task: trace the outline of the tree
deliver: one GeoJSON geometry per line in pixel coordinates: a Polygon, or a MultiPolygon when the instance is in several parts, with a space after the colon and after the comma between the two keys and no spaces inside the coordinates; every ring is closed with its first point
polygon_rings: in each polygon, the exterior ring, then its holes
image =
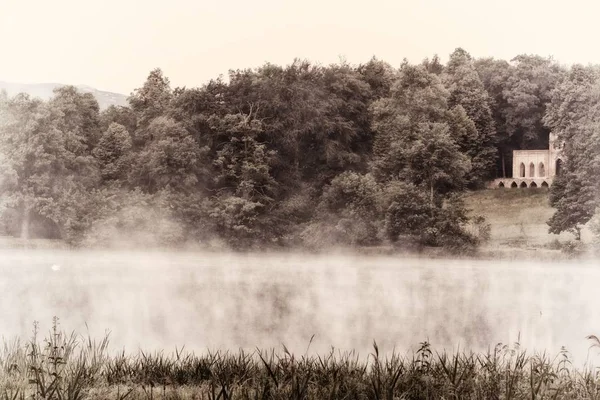
{"type": "Polygon", "coordinates": [[[448,123],[454,121],[450,117],[456,115],[448,110],[448,93],[437,76],[429,73],[421,66],[404,65],[401,71],[401,75],[389,98],[375,102],[372,107],[373,117],[373,129],[376,133],[374,148],[373,170],[380,180],[403,179],[419,185],[424,185],[431,194],[438,190],[445,190],[442,186],[458,188],[462,187],[470,167],[468,160],[457,144],[460,132],[451,132],[448,123]]]}
{"type": "Polygon", "coordinates": [[[439,205],[432,204],[428,198],[428,193],[415,185],[397,180],[391,180],[383,189],[381,205],[385,211],[384,231],[387,238],[393,243],[399,242],[403,245],[414,246],[442,246],[448,249],[464,251],[477,245],[477,239],[464,228],[469,220],[463,203],[459,198],[452,196],[445,200],[439,205]]]}
{"type": "Polygon", "coordinates": [[[555,180],[550,191],[550,204],[557,209],[548,222],[551,233],[572,232],[579,241],[581,234],[581,229],[593,216],[598,203],[597,194],[600,190],[600,136],[598,132],[600,128],[600,93],[599,74],[597,69],[574,66],[566,79],[553,93],[552,101],[548,107],[544,120],[548,128],[557,134],[559,141],[565,144],[561,151],[564,162],[563,172],[555,180]]]}
{"type": "Polygon", "coordinates": [[[577,240],[581,240],[581,228],[593,217],[597,203],[595,193],[591,191],[589,186],[581,178],[577,173],[569,172],[557,178],[553,184],[552,191],[554,194],[551,204],[556,210],[548,222],[550,233],[558,234],[562,232],[570,232],[574,234],[577,240]]]}
{"type": "Polygon", "coordinates": [[[252,114],[262,121],[263,127],[259,140],[270,144],[268,149],[276,151],[277,156],[273,170],[273,177],[287,189],[286,193],[293,192],[304,182],[321,188],[337,174],[348,169],[356,170],[365,169],[367,156],[370,151],[372,137],[370,127],[368,108],[372,98],[371,88],[356,69],[344,63],[327,67],[316,66],[304,61],[296,60],[285,68],[267,64],[255,70],[231,71],[229,84],[224,101],[228,105],[225,114],[252,114]]]}
{"type": "Polygon", "coordinates": [[[441,62],[438,55],[436,55],[438,54],[434,55],[432,59],[430,61],[428,58],[423,61],[422,64],[429,73],[432,73],[437,75],[441,75],[444,71],[444,66],[441,62]]]}
{"type": "Polygon", "coordinates": [[[165,189],[177,191],[184,191],[197,190],[197,183],[206,179],[202,159],[207,152],[207,148],[200,148],[194,139],[181,124],[168,117],[156,117],[144,131],[144,138],[145,146],[135,155],[129,179],[130,183],[135,187],[139,187],[149,194],[165,189]]]}
{"type": "Polygon", "coordinates": [[[443,192],[449,188],[462,189],[467,174],[471,169],[470,161],[460,150],[450,133],[447,124],[439,123],[421,123],[418,128],[416,140],[406,150],[405,159],[409,160],[408,167],[408,173],[414,183],[423,185],[428,188],[430,205],[434,206],[434,195],[439,192],[443,192]]]}
{"type": "Polygon", "coordinates": [[[549,132],[542,120],[546,111],[546,106],[550,102],[553,89],[558,85],[565,75],[565,71],[550,58],[545,58],[538,56],[520,55],[511,60],[513,64],[506,82],[506,87],[502,93],[508,105],[505,110],[506,130],[513,144],[521,148],[546,148],[548,144],[548,136],[549,132]]]}
{"type": "Polygon", "coordinates": [[[158,69],[154,69],[150,73],[146,81],[142,87],[137,89],[129,96],[128,101],[131,108],[137,116],[137,124],[138,128],[134,135],[134,141],[142,147],[147,137],[146,130],[154,119],[161,116],[167,116],[173,96],[169,79],[163,75],[162,70],[158,69]]]}
{"type": "Polygon", "coordinates": [[[131,134],[135,133],[137,129],[137,119],[136,115],[132,109],[128,107],[112,105],[102,111],[99,117],[100,123],[100,128],[101,132],[106,132],[112,123],[116,123],[123,126],[131,134]]]}
{"type": "Polygon", "coordinates": [[[322,68],[314,66],[305,61],[295,60],[292,64],[284,68],[269,63],[256,70],[230,71],[230,81],[224,100],[228,107],[226,114],[234,114],[253,115],[263,123],[263,132],[257,140],[270,143],[269,149],[277,151],[277,157],[274,161],[273,177],[291,192],[308,176],[314,175],[314,160],[304,161],[303,146],[307,146],[317,133],[322,132],[323,111],[322,102],[325,97],[323,87],[319,84],[322,80],[322,68]]]}
{"type": "Polygon", "coordinates": [[[0,147],[5,165],[8,167],[5,173],[11,184],[2,188],[11,208],[19,211],[21,223],[21,237],[29,238],[31,219],[36,218],[54,223],[54,236],[64,236],[66,224],[74,218],[66,206],[72,198],[97,186],[99,177],[95,163],[92,157],[86,154],[83,138],[74,131],[64,133],[58,127],[65,127],[65,121],[56,118],[53,106],[21,94],[3,104],[0,138],[0,147]]]}
{"type": "Polygon", "coordinates": [[[227,85],[221,78],[211,81],[199,88],[187,88],[176,90],[173,96],[171,109],[169,115],[177,121],[183,124],[186,128],[199,143],[210,146],[210,138],[207,134],[210,130],[208,119],[213,115],[221,116],[228,114],[239,112],[224,100],[228,89],[227,85]]]}
{"type": "Polygon", "coordinates": [[[412,240],[415,238],[419,242],[418,238],[431,221],[433,211],[427,191],[422,190],[418,188],[413,184],[397,180],[393,180],[388,183],[384,189],[383,199],[383,205],[385,212],[385,233],[388,239],[395,243],[401,237],[412,240]]]}
{"type": "Polygon", "coordinates": [[[506,120],[507,110],[509,106],[504,94],[511,71],[511,66],[507,61],[490,58],[482,58],[474,61],[474,66],[488,94],[488,104],[492,114],[496,135],[496,145],[498,154],[497,175],[503,177],[509,176],[510,172],[510,166],[512,162],[512,151],[513,147],[508,133],[506,120]]]}
{"type": "Polygon", "coordinates": [[[93,152],[94,157],[98,160],[101,175],[104,181],[125,181],[130,170],[131,164],[131,156],[132,142],[130,134],[124,126],[113,122],[102,136],[93,152]]]}
{"type": "Polygon", "coordinates": [[[111,187],[95,193],[98,200],[93,208],[95,214],[86,226],[74,235],[75,243],[90,247],[137,247],[142,246],[156,248],[162,246],[176,247],[185,244],[190,238],[186,237],[183,225],[175,217],[175,209],[169,206],[169,197],[167,193],[158,192],[152,195],[137,189],[124,191],[120,188],[111,187]]]}
{"type": "Polygon", "coordinates": [[[459,47],[451,55],[443,75],[443,81],[450,94],[448,101],[449,107],[461,106],[475,125],[477,136],[469,143],[464,143],[463,151],[469,154],[473,165],[470,182],[476,186],[480,186],[494,175],[495,159],[497,152],[495,147],[496,143],[496,135],[493,118],[489,105],[488,95],[474,66],[473,60],[469,53],[459,47]]]}
{"type": "Polygon", "coordinates": [[[316,248],[319,242],[323,245],[372,245],[378,243],[381,217],[379,206],[380,186],[371,174],[359,174],[355,172],[344,172],[333,179],[330,184],[325,187],[317,215],[302,233],[304,242],[316,248]]]}
{"type": "Polygon", "coordinates": [[[258,141],[258,137],[263,128],[261,122],[250,115],[227,115],[222,118],[213,117],[210,122],[213,129],[228,139],[217,153],[213,162],[216,173],[213,178],[214,186],[219,190],[225,190],[237,196],[247,200],[260,202],[264,204],[273,202],[277,191],[277,183],[271,175],[273,160],[276,155],[275,151],[268,150],[264,144],[258,141]]]}
{"type": "Polygon", "coordinates": [[[264,214],[264,205],[260,203],[249,200],[233,195],[222,195],[214,198],[210,205],[209,218],[212,223],[213,230],[222,239],[229,243],[233,248],[240,249],[251,247],[255,244],[260,244],[268,242],[271,237],[260,216],[264,214]]]}
{"type": "Polygon", "coordinates": [[[417,138],[419,123],[444,123],[447,117],[448,105],[447,101],[449,94],[437,76],[429,73],[421,66],[412,66],[405,63],[401,69],[399,78],[392,89],[391,96],[374,102],[371,107],[372,119],[372,128],[375,133],[373,149],[373,171],[378,180],[384,180],[395,179],[406,174],[409,161],[406,157],[405,149],[410,148],[417,138]]]}
{"type": "Polygon", "coordinates": [[[511,175],[509,167],[512,161],[512,150],[519,149],[542,149],[548,147],[549,131],[543,121],[547,106],[551,99],[553,90],[563,79],[566,71],[550,58],[530,55],[519,55],[509,62],[488,58],[475,61],[475,67],[489,95],[489,102],[496,128],[497,146],[500,157],[498,168],[499,173],[503,176],[511,175]]]}
{"type": "Polygon", "coordinates": [[[374,57],[369,62],[359,65],[357,70],[363,81],[369,85],[373,94],[375,100],[386,97],[389,97],[391,89],[396,78],[397,72],[391,65],[374,57]]]}
{"type": "Polygon", "coordinates": [[[358,72],[348,64],[344,63],[340,65],[331,65],[323,71],[322,83],[324,91],[322,102],[323,115],[320,123],[322,127],[314,131],[315,134],[303,141],[302,149],[305,155],[316,155],[313,168],[316,180],[315,184],[321,185],[330,181],[335,175],[348,170],[365,170],[367,158],[371,151],[372,143],[372,134],[368,108],[372,99],[373,94],[369,85],[362,80],[358,72]]]}
{"type": "MultiPolygon", "coordinates": [[[[477,142],[479,136],[475,124],[461,105],[457,105],[448,111],[448,123],[451,134],[456,144],[459,148],[461,152],[467,155],[472,164],[472,169],[477,168],[477,164],[472,161],[477,160],[478,156],[477,148],[472,145],[477,142]]],[[[473,179],[477,180],[478,178],[470,175],[467,179],[470,183],[473,179]]]]}
{"type": "Polygon", "coordinates": [[[569,72],[565,79],[552,91],[552,95],[543,118],[543,122],[547,128],[557,135],[559,140],[570,143],[580,133],[579,129],[585,124],[589,122],[589,111],[594,108],[596,100],[594,90],[594,85],[599,81],[600,75],[600,68],[596,67],[586,67],[579,65],[574,65],[569,72]]]}
{"type": "Polygon", "coordinates": [[[459,143],[467,141],[470,135],[476,135],[475,125],[468,117],[462,108],[448,109],[449,92],[444,88],[438,76],[430,73],[422,66],[412,66],[404,64],[397,82],[393,88],[390,98],[382,99],[373,104],[373,129],[376,133],[374,148],[373,171],[385,188],[383,206],[386,213],[385,230],[388,238],[394,242],[403,234],[420,244],[454,246],[457,242],[474,244],[472,238],[461,226],[468,220],[463,208],[452,200],[452,193],[463,189],[467,181],[466,177],[471,168],[469,157],[461,151],[459,143]],[[456,236],[456,243],[445,235],[444,229],[456,236]]]}
{"type": "Polygon", "coordinates": [[[65,145],[74,153],[81,155],[89,155],[99,139],[101,134],[98,103],[92,93],[81,93],[73,86],[64,86],[54,90],[54,96],[49,102],[49,108],[54,115],[53,117],[56,127],[63,133],[65,140],[65,145]]]}

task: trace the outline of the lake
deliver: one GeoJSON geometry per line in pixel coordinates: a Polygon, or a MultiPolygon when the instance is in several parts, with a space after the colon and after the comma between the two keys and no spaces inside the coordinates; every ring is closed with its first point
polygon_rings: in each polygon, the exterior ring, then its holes
{"type": "Polygon", "coordinates": [[[50,328],[52,316],[59,316],[62,329],[86,333],[86,322],[91,334],[99,339],[107,329],[111,331],[111,349],[136,351],[139,347],[149,350],[163,349],[168,352],[184,345],[188,350],[277,348],[284,344],[292,351],[304,354],[314,334],[309,352],[325,353],[333,346],[342,350],[355,350],[365,357],[372,350],[373,339],[384,352],[416,349],[421,341],[428,340],[436,350],[469,349],[480,352],[499,343],[519,342],[528,350],[545,350],[554,355],[564,346],[574,355],[576,364],[583,364],[588,353],[587,335],[600,333],[600,311],[596,305],[600,274],[595,262],[573,262],[569,263],[422,259],[385,256],[273,254],[240,254],[140,252],[98,252],[42,250],[3,250],[0,257],[0,333],[5,337],[30,337],[33,320],[39,320],[43,335],[50,328]]]}

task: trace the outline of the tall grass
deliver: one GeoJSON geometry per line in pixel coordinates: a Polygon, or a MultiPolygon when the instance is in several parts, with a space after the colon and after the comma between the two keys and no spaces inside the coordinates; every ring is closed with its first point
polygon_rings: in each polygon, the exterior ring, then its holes
{"type": "MultiPolygon", "coordinates": [[[[413,354],[403,355],[394,353],[383,356],[375,342],[372,353],[363,359],[353,352],[343,353],[333,350],[323,355],[293,354],[284,346],[282,351],[226,352],[219,351],[198,355],[177,348],[172,354],[139,352],[111,355],[108,351],[108,335],[97,342],[86,336],[65,333],[60,330],[58,319],[54,319],[50,332],[40,341],[36,323],[31,337],[24,342],[19,340],[5,341],[0,353],[0,400],[43,399],[210,399],[372,399],[376,400],[421,399],[600,399],[600,377],[598,370],[588,365],[579,370],[572,365],[569,354],[564,348],[555,358],[543,353],[530,354],[517,343],[510,345],[498,345],[481,355],[463,350],[438,352],[426,341],[413,354]]],[[[600,347],[600,339],[590,336],[593,345],[600,347]]]]}

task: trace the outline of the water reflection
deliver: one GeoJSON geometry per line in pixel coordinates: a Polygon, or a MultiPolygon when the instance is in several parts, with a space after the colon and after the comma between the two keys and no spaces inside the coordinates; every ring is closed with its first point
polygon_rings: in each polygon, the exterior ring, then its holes
{"type": "Polygon", "coordinates": [[[115,349],[162,348],[169,350],[182,345],[194,350],[278,347],[282,342],[293,351],[304,352],[313,334],[312,351],[325,352],[332,346],[345,350],[354,349],[367,356],[375,339],[383,350],[414,348],[426,338],[437,348],[466,348],[482,352],[500,342],[514,342],[518,337],[525,348],[545,350],[556,353],[564,344],[581,363],[585,359],[588,348],[585,335],[600,333],[600,314],[596,309],[596,290],[600,282],[600,273],[593,264],[512,263],[502,262],[422,260],[385,257],[199,254],[8,251],[0,257],[0,331],[5,336],[29,336],[33,320],[39,320],[47,330],[54,314],[60,317],[64,328],[85,332],[86,321],[93,335],[101,335],[106,328],[112,330],[111,341],[115,349]]]}

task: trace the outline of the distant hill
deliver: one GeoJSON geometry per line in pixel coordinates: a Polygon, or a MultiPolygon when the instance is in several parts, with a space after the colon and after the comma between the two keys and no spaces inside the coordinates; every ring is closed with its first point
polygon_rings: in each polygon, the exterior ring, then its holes
{"type": "MultiPolygon", "coordinates": [[[[46,100],[52,97],[54,89],[67,85],[56,83],[25,84],[0,81],[0,91],[5,89],[9,96],[13,96],[19,93],[26,93],[33,97],[37,97],[46,100]]],[[[120,106],[127,106],[127,96],[122,94],[98,90],[89,86],[81,85],[75,85],[76,88],[82,92],[87,93],[92,93],[97,100],[101,109],[105,109],[112,105],[120,106]]]]}

